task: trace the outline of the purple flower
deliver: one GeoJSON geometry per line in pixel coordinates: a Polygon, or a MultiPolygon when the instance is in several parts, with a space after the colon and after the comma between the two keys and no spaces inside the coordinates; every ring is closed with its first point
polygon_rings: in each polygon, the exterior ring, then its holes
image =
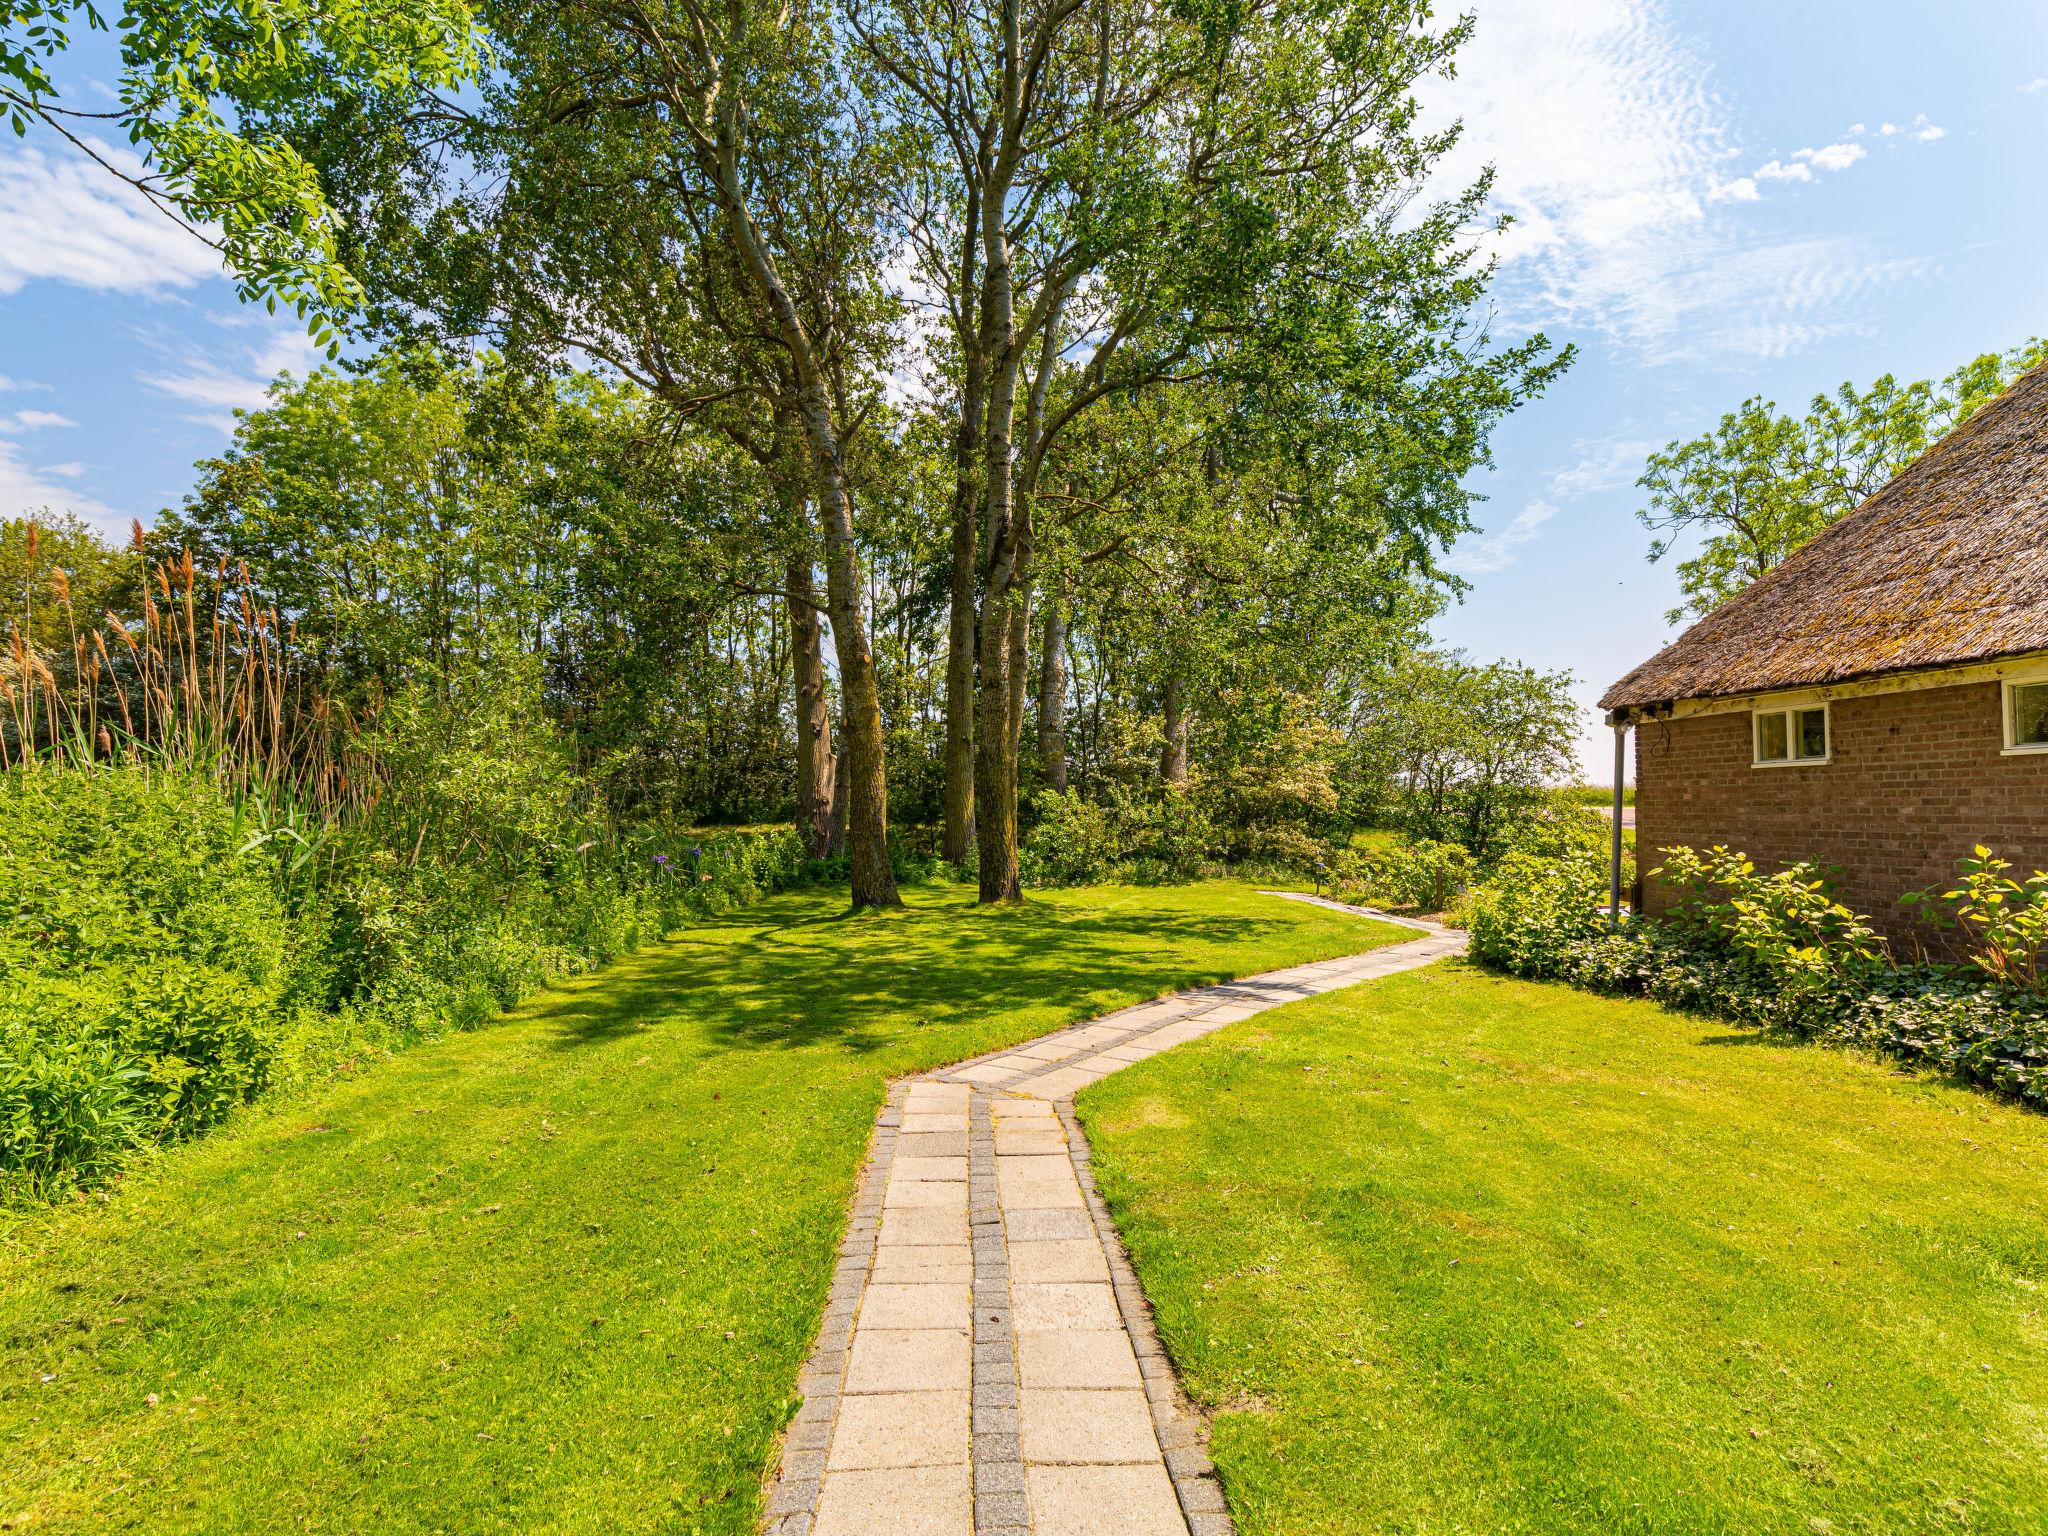
{"type": "Polygon", "coordinates": [[[660,865],[665,865],[670,862],[670,856],[664,853],[654,855],[654,862],[660,865]]]}

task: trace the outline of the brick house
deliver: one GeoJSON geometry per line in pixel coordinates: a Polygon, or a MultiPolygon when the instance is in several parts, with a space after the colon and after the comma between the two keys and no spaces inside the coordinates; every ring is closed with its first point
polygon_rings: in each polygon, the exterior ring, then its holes
{"type": "MultiPolygon", "coordinates": [[[[1659,847],[1730,845],[1768,869],[1810,858],[1839,869],[1842,898],[1907,947],[1942,942],[1898,903],[1900,894],[1947,878],[1974,843],[1985,843],[2023,869],[2048,868],[2048,366],[2025,375],[1863,504],[1615,684],[1600,701],[1617,733],[1635,730],[1636,842],[1646,869],[1659,847]]],[[[1652,875],[1636,891],[1639,909],[1656,914],[1671,896],[1652,875]]]]}

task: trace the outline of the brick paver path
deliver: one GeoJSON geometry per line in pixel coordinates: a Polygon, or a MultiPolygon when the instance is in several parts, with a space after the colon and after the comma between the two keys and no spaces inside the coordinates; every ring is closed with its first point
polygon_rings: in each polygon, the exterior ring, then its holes
{"type": "Polygon", "coordinates": [[[1074,1093],[1110,1072],[1269,1008],[1423,964],[1464,949],[1464,934],[1412,923],[1416,940],[1174,995],[1118,1011],[1017,1047],[897,1084],[879,1118],[818,1340],[799,1385],[805,1400],[788,1434],[764,1529],[775,1536],[1218,1536],[1233,1530],[1199,1434],[1151,1324],[1149,1310],[1089,1172],[1090,1151],[1071,1110],[1074,1093]]]}

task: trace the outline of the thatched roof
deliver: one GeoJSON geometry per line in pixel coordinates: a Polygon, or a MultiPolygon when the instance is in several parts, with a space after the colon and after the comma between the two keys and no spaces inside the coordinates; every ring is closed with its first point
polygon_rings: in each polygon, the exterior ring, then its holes
{"type": "Polygon", "coordinates": [[[2048,364],[2024,375],[1874,495],[1614,685],[1600,703],[1609,710],[1826,684],[1866,675],[1986,660],[2009,654],[2048,649],[2048,364]]]}

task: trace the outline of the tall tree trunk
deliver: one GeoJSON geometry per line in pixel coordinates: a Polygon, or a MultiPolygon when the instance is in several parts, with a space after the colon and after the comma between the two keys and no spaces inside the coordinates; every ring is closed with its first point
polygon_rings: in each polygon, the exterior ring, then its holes
{"type": "Polygon", "coordinates": [[[1168,674],[1164,692],[1164,718],[1165,734],[1160,763],[1160,778],[1165,785],[1178,785],[1184,783],[1188,775],[1189,713],[1185,706],[1180,678],[1175,674],[1168,674]]]}
{"type": "Polygon", "coordinates": [[[1064,792],[1068,786],[1066,702],[1067,633],[1064,606],[1056,594],[1047,604],[1044,620],[1037,712],[1037,746],[1047,786],[1057,792],[1064,792]]]}
{"type": "Polygon", "coordinates": [[[861,579],[851,497],[844,475],[841,443],[821,362],[799,312],[754,221],[743,190],[733,102],[721,102],[714,122],[715,139],[705,147],[715,172],[729,234],[789,352],[798,387],[796,400],[813,469],[817,513],[824,544],[828,610],[839,668],[847,798],[847,828],[851,903],[855,909],[901,905],[888,854],[885,750],[876,671],[861,602],[861,579]]]}
{"type": "Polygon", "coordinates": [[[809,554],[788,560],[786,573],[787,603],[795,696],[797,764],[796,785],[796,823],[808,857],[826,859],[833,851],[834,782],[837,759],[833,750],[823,654],[822,630],[809,554]]]}
{"type": "Polygon", "coordinates": [[[960,254],[957,325],[962,364],[961,411],[956,433],[945,711],[943,857],[953,865],[965,864],[975,840],[976,597],[981,435],[986,381],[979,310],[971,298],[978,288],[982,237],[978,188],[970,186],[960,254]]]}
{"type": "Polygon", "coordinates": [[[972,478],[964,475],[955,499],[945,702],[943,857],[952,864],[964,865],[975,840],[976,527],[977,503],[972,478]]]}

